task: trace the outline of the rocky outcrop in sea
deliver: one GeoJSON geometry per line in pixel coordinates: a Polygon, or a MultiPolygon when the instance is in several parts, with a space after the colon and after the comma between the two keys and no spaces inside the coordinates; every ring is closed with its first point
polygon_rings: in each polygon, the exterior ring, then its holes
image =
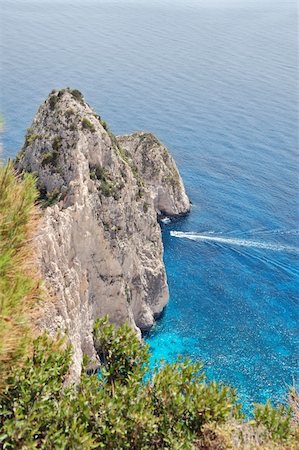
{"type": "Polygon", "coordinates": [[[127,136],[115,137],[106,124],[88,105],[79,91],[65,89],[58,91],[53,91],[40,107],[26,136],[24,145],[16,160],[16,169],[21,172],[27,171],[35,174],[43,208],[41,221],[35,241],[38,263],[49,299],[41,307],[38,320],[38,328],[48,330],[52,335],[59,330],[67,333],[74,350],[73,377],[80,373],[83,353],[95,357],[92,335],[93,322],[97,317],[108,314],[111,321],[117,324],[128,322],[139,334],[150,329],[168,301],[168,289],[163,259],[163,250],[158,216],[179,216],[190,211],[190,204],[175,163],[168,151],[152,134],[140,132],[127,136]]]}

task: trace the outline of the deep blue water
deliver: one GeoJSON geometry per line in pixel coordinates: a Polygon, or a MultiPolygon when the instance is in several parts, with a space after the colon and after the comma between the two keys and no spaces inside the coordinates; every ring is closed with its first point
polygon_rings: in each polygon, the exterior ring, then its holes
{"type": "Polygon", "coordinates": [[[155,358],[172,360],[181,354],[204,361],[208,376],[235,385],[246,404],[271,397],[277,401],[283,400],[289,385],[299,380],[298,232],[298,140],[296,90],[297,67],[296,28],[297,15],[295,2],[234,0],[185,2],[148,1],[140,2],[36,2],[11,0],[1,3],[1,108],[6,118],[6,131],[3,137],[4,157],[14,156],[39,105],[53,88],[71,86],[82,90],[87,100],[109,123],[117,134],[138,129],[152,131],[169,147],[177,162],[193,205],[191,216],[163,227],[166,266],[170,289],[170,301],[164,315],[148,338],[155,358]],[[170,231],[192,232],[192,240],[170,235],[170,231]]]}

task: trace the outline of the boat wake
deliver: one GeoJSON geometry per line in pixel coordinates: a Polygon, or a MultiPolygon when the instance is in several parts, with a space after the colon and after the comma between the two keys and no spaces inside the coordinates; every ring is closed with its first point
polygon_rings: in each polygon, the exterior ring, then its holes
{"type": "Polygon", "coordinates": [[[170,231],[170,235],[177,238],[182,238],[191,240],[195,241],[212,242],[232,246],[249,247],[268,250],[275,251],[280,251],[292,253],[298,253],[299,249],[298,248],[276,243],[263,242],[259,241],[251,240],[240,238],[235,238],[219,236],[209,233],[205,234],[201,234],[193,232],[170,231]]]}

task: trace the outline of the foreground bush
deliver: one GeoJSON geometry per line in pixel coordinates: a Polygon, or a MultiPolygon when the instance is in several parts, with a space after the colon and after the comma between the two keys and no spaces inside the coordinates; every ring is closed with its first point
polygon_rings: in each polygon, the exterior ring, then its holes
{"type": "Polygon", "coordinates": [[[34,178],[27,173],[22,180],[16,178],[11,163],[4,167],[0,167],[0,390],[4,382],[4,378],[12,366],[21,362],[23,356],[27,353],[30,340],[30,330],[27,324],[27,315],[37,294],[38,288],[38,282],[30,266],[31,250],[28,239],[33,229],[36,215],[34,205],[37,195],[34,178]]]}
{"type": "Polygon", "coordinates": [[[257,423],[264,425],[271,435],[274,440],[286,440],[290,434],[291,426],[291,422],[292,418],[291,409],[281,405],[277,408],[272,407],[269,401],[264,405],[256,405],[254,412],[254,416],[257,423]]]}
{"type": "MultiPolygon", "coordinates": [[[[54,342],[45,336],[39,337],[34,344],[34,351],[32,357],[28,358],[23,368],[15,368],[12,372],[5,390],[1,395],[0,414],[0,445],[5,449],[90,449],[94,448],[113,449],[187,449],[202,448],[214,448],[199,444],[214,436],[219,445],[219,439],[224,442],[221,434],[228,423],[233,420],[241,426],[240,415],[234,391],[227,387],[206,381],[200,364],[193,364],[186,360],[171,364],[166,364],[152,374],[149,371],[149,351],[147,345],[141,345],[133,331],[126,325],[116,329],[105,320],[98,321],[95,327],[95,344],[98,349],[102,364],[101,373],[88,376],[83,372],[79,386],[66,386],[67,375],[71,364],[71,350],[60,341],[54,342]]],[[[280,427],[276,425],[284,420],[282,411],[277,412],[273,430],[271,422],[267,418],[267,410],[262,410],[259,415],[259,421],[266,422],[269,430],[276,432],[275,439],[286,441],[290,435],[290,429],[283,426],[283,435],[276,434],[280,427]]]]}
{"type": "Polygon", "coordinates": [[[97,346],[101,343],[102,370],[100,374],[89,376],[83,374],[80,384],[76,386],[64,387],[71,360],[70,348],[64,349],[62,342],[54,343],[44,336],[35,341],[33,356],[29,358],[22,369],[16,368],[8,379],[8,385],[1,397],[1,441],[4,448],[57,448],[61,449],[90,448],[123,449],[193,448],[192,442],[205,422],[222,422],[233,413],[235,405],[235,393],[228,388],[212,383],[205,383],[200,365],[184,361],[171,365],[165,365],[147,380],[143,379],[145,374],[149,377],[148,370],[149,354],[147,346],[141,346],[135,334],[128,326],[124,325],[117,330],[105,321],[97,323],[95,331],[95,341],[97,346]]]}
{"type": "Polygon", "coordinates": [[[110,394],[110,405],[114,405],[116,414],[109,423],[108,429],[113,429],[115,419],[122,421],[122,425],[116,433],[118,437],[116,441],[112,443],[110,434],[103,448],[130,448],[134,449],[145,448],[193,448],[192,442],[204,423],[209,422],[220,422],[233,415],[238,415],[238,409],[234,390],[216,383],[206,383],[201,364],[192,364],[189,360],[180,361],[174,364],[165,364],[154,372],[150,378],[149,371],[149,350],[147,345],[141,345],[133,331],[126,324],[117,330],[104,319],[96,323],[95,330],[95,344],[100,354],[103,365],[102,375],[106,391],[110,394]],[[118,408],[123,412],[117,414],[118,408]]]}

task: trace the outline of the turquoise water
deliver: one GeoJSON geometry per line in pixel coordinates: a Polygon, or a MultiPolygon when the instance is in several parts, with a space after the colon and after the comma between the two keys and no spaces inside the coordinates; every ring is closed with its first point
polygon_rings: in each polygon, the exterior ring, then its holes
{"type": "Polygon", "coordinates": [[[148,338],[155,358],[175,359],[179,353],[204,362],[209,377],[224,381],[236,387],[247,406],[256,401],[263,401],[270,396],[277,401],[283,400],[289,385],[299,380],[298,250],[299,246],[298,213],[298,142],[296,90],[296,2],[229,0],[209,2],[138,2],[36,2],[12,0],[1,4],[2,15],[1,60],[1,107],[6,119],[6,131],[2,139],[5,150],[4,157],[14,156],[21,145],[24,133],[39,105],[53,88],[69,86],[82,90],[87,100],[109,123],[114,132],[120,134],[138,129],[152,131],[169,147],[177,162],[193,205],[192,213],[187,217],[163,226],[164,254],[170,289],[170,302],[163,316],[148,338]]]}

